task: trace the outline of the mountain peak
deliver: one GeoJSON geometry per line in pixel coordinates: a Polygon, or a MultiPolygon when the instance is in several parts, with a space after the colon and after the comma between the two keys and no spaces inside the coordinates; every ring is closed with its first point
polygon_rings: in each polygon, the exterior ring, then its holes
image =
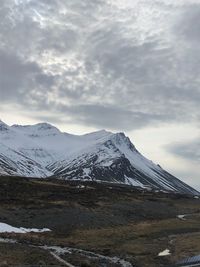
{"type": "Polygon", "coordinates": [[[39,123],[34,125],[34,127],[38,129],[38,130],[42,130],[45,131],[54,129],[55,131],[55,129],[60,132],[56,127],[48,123],[42,122],[44,123],[39,123]]]}
{"type": "Polygon", "coordinates": [[[2,124],[6,125],[0,118],[0,125],[4,125],[2,124]]]}
{"type": "Polygon", "coordinates": [[[91,139],[98,139],[109,136],[113,135],[113,133],[105,130],[103,129],[104,130],[99,130],[94,132],[88,133],[83,135],[84,138],[91,139]]]}
{"type": "Polygon", "coordinates": [[[0,119],[0,131],[8,131],[9,130],[9,126],[0,119]]]}
{"type": "Polygon", "coordinates": [[[137,151],[135,147],[129,138],[129,137],[126,136],[124,132],[120,132],[116,133],[112,135],[112,139],[116,144],[117,145],[127,147],[127,149],[129,149],[136,152],[137,151]]]}
{"type": "Polygon", "coordinates": [[[54,126],[48,123],[36,123],[38,124],[30,125],[12,125],[12,128],[14,128],[26,133],[31,136],[51,135],[52,135],[60,133],[59,129],[58,129],[54,126]]]}
{"type": "Polygon", "coordinates": [[[0,121],[0,145],[0,170],[2,169],[9,175],[20,175],[30,177],[40,177],[53,176],[59,179],[94,180],[126,184],[139,187],[159,190],[163,190],[167,192],[197,194],[199,193],[146,158],[136,150],[130,139],[122,132],[114,133],[104,130],[102,130],[79,136],[60,132],[57,128],[47,123],[40,123],[33,125],[22,126],[18,125],[8,126],[4,122],[0,121]]]}

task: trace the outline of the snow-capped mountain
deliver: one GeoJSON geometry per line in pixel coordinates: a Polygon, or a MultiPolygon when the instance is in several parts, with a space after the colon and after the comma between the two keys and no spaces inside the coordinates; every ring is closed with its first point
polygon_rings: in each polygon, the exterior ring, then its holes
{"type": "Polygon", "coordinates": [[[170,174],[157,165],[147,159],[139,153],[128,137],[121,133],[116,133],[108,132],[104,130],[79,136],[61,132],[55,127],[46,123],[42,123],[34,125],[23,126],[17,125],[9,126],[0,120],[0,174],[25,176],[30,177],[48,177],[50,176],[62,179],[93,180],[103,181],[126,184],[144,188],[150,188],[158,190],[172,191],[181,193],[198,194],[195,190],[170,174]]]}

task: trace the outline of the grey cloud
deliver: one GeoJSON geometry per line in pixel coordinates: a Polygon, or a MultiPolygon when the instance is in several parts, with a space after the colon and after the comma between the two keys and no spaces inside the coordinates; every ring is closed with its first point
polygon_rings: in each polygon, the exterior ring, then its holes
{"type": "MultiPolygon", "coordinates": [[[[36,117],[39,109],[41,118],[47,113],[52,113],[55,120],[63,116],[67,120],[98,127],[105,127],[123,130],[141,128],[152,124],[156,125],[166,122],[200,122],[199,104],[200,96],[199,64],[200,56],[196,51],[197,47],[196,42],[199,37],[199,28],[195,22],[199,14],[197,6],[193,7],[189,5],[182,7],[167,6],[157,1],[144,2],[144,8],[154,9],[152,15],[163,14],[158,20],[156,27],[161,31],[155,34],[153,29],[148,29],[138,28],[136,23],[143,10],[140,6],[127,11],[110,5],[112,1],[102,0],[89,1],[73,0],[65,1],[57,0],[25,1],[21,4],[16,5],[14,0],[3,1],[0,11],[0,62],[0,87],[1,101],[5,101],[12,103],[14,99],[25,111],[27,103],[36,117]],[[184,42],[191,42],[190,49],[179,44],[183,36],[184,42]],[[172,18],[173,23],[166,19],[166,11],[172,18]],[[168,27],[164,28],[163,17],[168,27]]],[[[145,27],[149,27],[145,21],[141,20],[145,27]]]]}
{"type": "Polygon", "coordinates": [[[57,1],[36,1],[22,2],[18,5],[14,5],[14,0],[9,2],[1,6],[1,11],[3,15],[0,20],[1,29],[0,30],[0,47],[7,49],[22,56],[29,57],[31,56],[37,58],[47,50],[54,50],[60,53],[67,53],[75,44],[77,40],[75,31],[67,26],[60,13],[62,5],[57,1]]]}
{"type": "Polygon", "coordinates": [[[24,61],[14,54],[7,54],[7,52],[0,50],[0,97],[1,101],[17,100],[21,101],[21,102],[25,100],[27,95],[31,94],[31,92],[39,88],[41,89],[43,87],[48,90],[52,85],[54,81],[53,77],[46,74],[43,71],[36,62],[26,62],[24,61]]]}
{"type": "Polygon", "coordinates": [[[200,5],[191,5],[189,8],[185,9],[184,8],[184,13],[180,20],[177,24],[176,27],[176,32],[181,36],[187,41],[191,42],[195,42],[199,43],[200,39],[200,19],[199,21],[200,15],[200,5]]]}
{"type": "Polygon", "coordinates": [[[177,156],[181,157],[187,160],[200,162],[200,138],[189,142],[174,144],[169,145],[166,147],[167,151],[168,151],[173,154],[177,156]]]}
{"type": "Polygon", "coordinates": [[[116,130],[123,129],[130,130],[140,128],[145,126],[149,124],[154,124],[155,125],[161,121],[164,122],[168,121],[169,118],[159,114],[157,115],[149,113],[141,112],[136,112],[118,107],[110,105],[98,105],[87,105],[69,106],[71,107],[65,106],[61,106],[59,110],[62,114],[70,114],[70,117],[73,118],[73,122],[76,122],[80,124],[99,127],[102,128],[108,128],[116,130]]]}
{"type": "MultiPolygon", "coordinates": [[[[163,148],[168,152],[177,158],[184,159],[185,161],[184,166],[182,166],[182,162],[179,169],[177,170],[173,170],[173,169],[170,171],[175,171],[177,175],[177,177],[182,177],[183,179],[186,183],[190,183],[194,188],[200,188],[199,185],[199,172],[200,152],[200,138],[197,138],[190,141],[186,140],[184,143],[183,141],[169,144],[164,147],[163,148]]],[[[179,164],[177,161],[177,166],[176,166],[172,168],[176,168],[179,164]]]]}
{"type": "Polygon", "coordinates": [[[167,115],[155,114],[148,112],[136,112],[118,107],[111,105],[72,105],[68,106],[60,105],[58,106],[51,102],[51,109],[44,99],[40,99],[41,101],[38,100],[37,106],[32,105],[30,108],[31,113],[30,116],[36,118],[41,121],[47,121],[51,123],[71,123],[80,125],[93,126],[100,128],[105,128],[115,130],[131,130],[141,128],[148,125],[152,126],[156,126],[162,122],[163,124],[167,122],[171,119],[172,122],[174,118],[171,118],[167,115]],[[43,112],[40,111],[43,110],[43,112]]]}

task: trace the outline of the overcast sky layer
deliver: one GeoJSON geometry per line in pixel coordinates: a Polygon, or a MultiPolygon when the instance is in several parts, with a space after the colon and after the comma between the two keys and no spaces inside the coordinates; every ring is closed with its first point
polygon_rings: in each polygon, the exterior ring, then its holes
{"type": "Polygon", "coordinates": [[[1,0],[0,11],[0,116],[2,120],[9,124],[15,123],[28,124],[45,121],[53,124],[68,132],[81,133],[104,128],[114,131],[122,131],[129,135],[134,143],[145,155],[194,187],[200,189],[200,133],[199,129],[200,117],[200,44],[200,0],[66,0],[1,0]]]}

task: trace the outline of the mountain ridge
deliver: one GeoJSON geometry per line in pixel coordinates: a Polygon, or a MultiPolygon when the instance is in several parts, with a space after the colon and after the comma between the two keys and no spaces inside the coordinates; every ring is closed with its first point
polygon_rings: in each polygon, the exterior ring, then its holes
{"type": "Polygon", "coordinates": [[[198,194],[198,192],[161,168],[160,166],[155,164],[143,156],[136,148],[129,138],[122,132],[114,133],[102,130],[82,135],[75,135],[62,132],[53,125],[46,123],[40,123],[33,125],[15,125],[9,126],[0,120],[0,174],[15,175],[30,177],[55,177],[60,179],[77,180],[94,180],[126,184],[148,189],[161,190],[168,192],[184,193],[189,194],[198,194]]]}

